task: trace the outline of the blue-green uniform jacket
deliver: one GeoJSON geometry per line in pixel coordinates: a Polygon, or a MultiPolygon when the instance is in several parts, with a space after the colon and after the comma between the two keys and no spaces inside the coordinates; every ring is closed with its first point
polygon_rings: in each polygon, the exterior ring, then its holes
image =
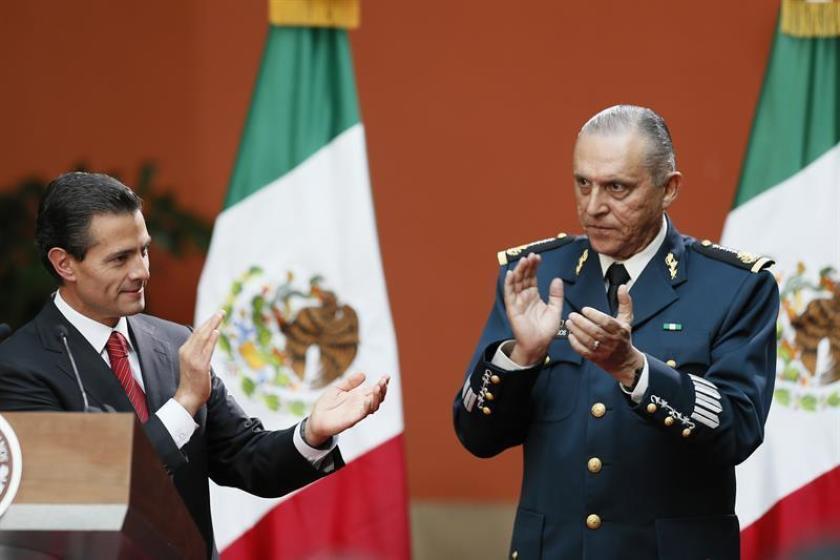
{"type": "Polygon", "coordinates": [[[516,258],[532,251],[542,254],[537,286],[545,300],[551,278],[560,277],[564,283],[563,319],[586,305],[609,313],[599,258],[585,237],[565,237],[501,253],[497,298],[454,404],[455,431],[463,445],[478,457],[491,457],[510,447],[523,444],[524,472],[510,553],[516,559],[730,559],[739,555],[739,525],[734,512],[735,490],[734,466],[746,459],[761,443],[773,392],[776,363],[776,324],[779,302],[777,283],[766,267],[773,262],[682,236],[669,222],[666,240],[632,287],[634,345],[647,356],[650,382],[640,404],[633,403],[610,375],[575,352],[562,332],[552,341],[546,362],[528,370],[509,372],[490,364],[499,343],[513,337],[506,316],[502,292],[505,273],[516,265],[516,258]]]}

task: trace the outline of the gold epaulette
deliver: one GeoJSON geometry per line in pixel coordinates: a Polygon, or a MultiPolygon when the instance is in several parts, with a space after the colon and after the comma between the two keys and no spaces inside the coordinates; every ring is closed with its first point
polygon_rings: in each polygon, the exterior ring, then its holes
{"type": "Polygon", "coordinates": [[[774,261],[768,257],[758,256],[745,251],[741,251],[719,245],[707,240],[696,241],[691,245],[696,251],[706,256],[749,270],[754,273],[758,272],[773,265],[774,261]]]}
{"type": "Polygon", "coordinates": [[[538,253],[565,245],[573,241],[574,237],[561,232],[559,235],[553,238],[548,238],[500,251],[497,254],[498,261],[501,266],[514,262],[520,258],[531,253],[538,253]]]}

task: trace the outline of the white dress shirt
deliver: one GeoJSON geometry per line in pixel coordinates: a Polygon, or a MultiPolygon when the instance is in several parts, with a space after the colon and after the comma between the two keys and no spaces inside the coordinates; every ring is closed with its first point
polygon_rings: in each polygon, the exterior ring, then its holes
{"type": "MultiPolygon", "coordinates": [[[[661,228],[656,236],[646,247],[623,262],[602,254],[598,254],[606,291],[608,284],[605,276],[609,266],[616,262],[624,265],[631,279],[626,283],[632,294],[632,287],[645,268],[658,251],[664,241],[667,234],[667,220],[663,214],[661,228]]],[[[491,361],[492,365],[508,371],[515,371],[528,369],[537,364],[523,365],[518,364],[508,357],[513,345],[514,340],[508,340],[498,347],[491,361]]],[[[638,381],[633,391],[629,392],[619,383],[621,390],[629,395],[634,402],[640,403],[647,389],[649,381],[649,368],[647,356],[643,353],[644,365],[638,381]]]]}
{"type": "MultiPolygon", "coordinates": [[[[61,291],[57,290],[54,297],[54,302],[59,311],[82,335],[100,355],[110,368],[110,361],[106,346],[112,331],[118,331],[125,337],[129,348],[128,358],[133,377],[145,392],[145,386],[138,356],[129,333],[126,317],[121,317],[116,325],[112,328],[81,314],[69,305],[61,296],[61,291]]],[[[155,412],[179,449],[187,443],[198,426],[187,410],[173,398],[171,398],[155,412]]],[[[306,443],[300,433],[300,423],[295,427],[293,439],[296,449],[318,469],[319,464],[332,450],[337,444],[337,437],[333,437],[330,446],[324,449],[316,449],[306,443]]]]}

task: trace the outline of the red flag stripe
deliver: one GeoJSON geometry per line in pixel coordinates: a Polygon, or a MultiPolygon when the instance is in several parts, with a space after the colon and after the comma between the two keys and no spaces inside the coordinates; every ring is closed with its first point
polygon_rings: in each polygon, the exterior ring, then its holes
{"type": "Polygon", "coordinates": [[[840,467],[837,467],[783,498],[759,519],[744,529],[741,534],[742,560],[761,560],[794,557],[800,557],[810,551],[819,549],[822,554],[828,547],[839,556],[819,556],[819,558],[840,558],[840,467]]]}
{"type": "Polygon", "coordinates": [[[338,472],[319,481],[279,504],[255,525],[222,551],[222,560],[233,560],[262,558],[285,559],[317,559],[338,558],[398,560],[410,558],[410,544],[403,436],[399,435],[351,462],[338,472]]]}

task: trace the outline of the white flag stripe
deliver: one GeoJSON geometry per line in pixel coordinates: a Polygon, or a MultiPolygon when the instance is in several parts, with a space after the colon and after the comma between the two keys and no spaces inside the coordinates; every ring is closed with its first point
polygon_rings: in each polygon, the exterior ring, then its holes
{"type": "MultiPolygon", "coordinates": [[[[223,305],[233,282],[251,266],[260,265],[267,279],[283,280],[290,271],[302,271],[323,276],[327,288],[335,292],[341,303],[349,304],[358,313],[360,346],[349,371],[364,371],[372,382],[382,374],[390,374],[389,395],[378,412],[339,437],[339,445],[345,461],[349,462],[403,432],[401,392],[396,343],[381,263],[372,201],[368,179],[363,126],[358,124],[344,132],[293,170],[220,214],[215,225],[213,239],[199,287],[196,320],[201,321],[223,305]]],[[[215,531],[219,550],[231,543],[284,499],[261,499],[233,489],[211,485],[215,531]]],[[[227,374],[220,351],[214,357],[214,367],[238,402],[251,414],[261,418],[268,429],[286,428],[301,419],[288,414],[279,414],[269,409],[262,400],[251,399],[243,393],[239,378],[227,374]]],[[[313,398],[317,391],[309,391],[308,396],[313,398]]]]}
{"type": "Polygon", "coordinates": [[[840,156],[840,145],[837,145],[794,176],[733,210],[727,218],[722,241],[725,245],[771,257],[776,261],[776,270],[794,271],[800,260],[817,270],[829,263],[840,264],[840,156]],[[779,223],[780,209],[784,209],[784,215],[790,217],[790,222],[779,223]]]}
{"type": "Polygon", "coordinates": [[[840,465],[840,414],[833,413],[827,418],[822,415],[781,406],[775,403],[771,410],[765,429],[765,441],[747,461],[736,467],[736,478],[746,480],[752,478],[756,482],[749,484],[739,484],[736,496],[736,509],[742,530],[762,516],[780,499],[840,465]],[[767,469],[767,465],[772,465],[772,470],[767,469]]]}
{"type": "MultiPolygon", "coordinates": [[[[775,272],[785,280],[793,275],[801,263],[815,281],[819,270],[828,265],[840,269],[840,148],[838,144],[795,175],[733,210],[727,218],[722,243],[731,247],[769,256],[776,261],[775,272]]],[[[748,460],[735,469],[739,480],[736,507],[742,529],[759,519],[780,499],[840,465],[840,409],[828,407],[815,411],[786,406],[774,401],[766,426],[764,442],[748,460]]],[[[814,385],[808,389],[819,395],[820,386],[814,385]]]]}

